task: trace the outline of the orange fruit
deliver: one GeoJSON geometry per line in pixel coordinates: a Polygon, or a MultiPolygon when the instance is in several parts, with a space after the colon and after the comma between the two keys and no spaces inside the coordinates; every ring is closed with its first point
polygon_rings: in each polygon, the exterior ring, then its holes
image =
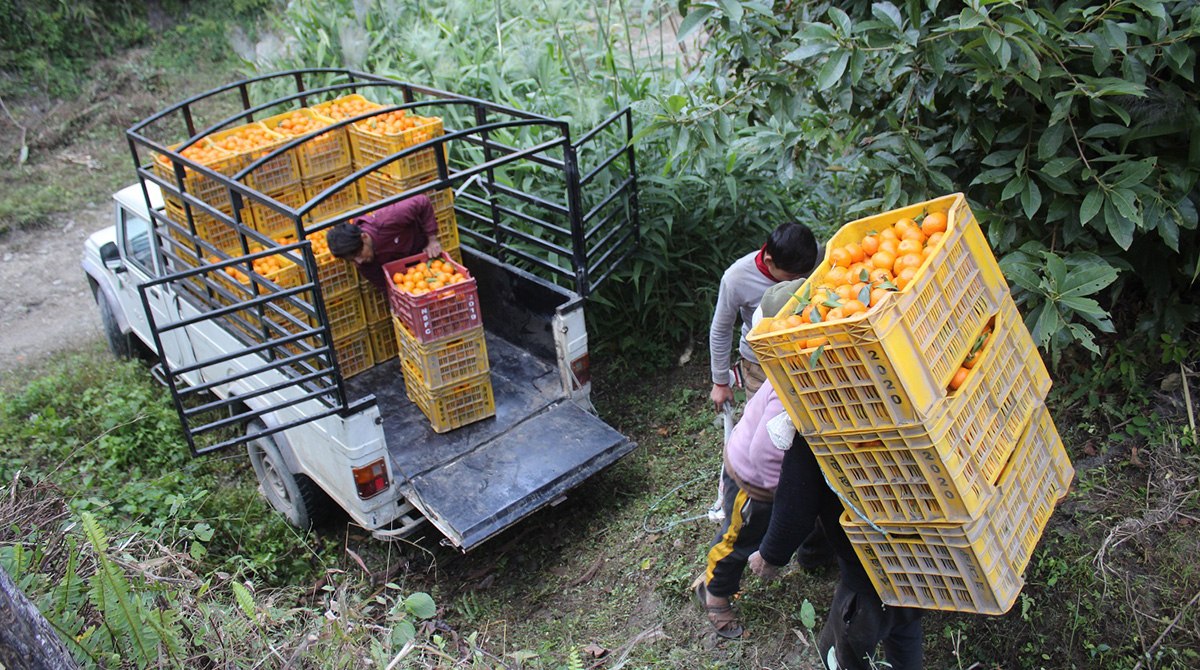
{"type": "Polygon", "coordinates": [[[844,248],[834,248],[830,254],[830,259],[834,266],[849,267],[853,261],[851,258],[850,253],[844,248]]]}
{"type": "Polygon", "coordinates": [[[903,233],[905,231],[916,226],[915,222],[911,219],[907,218],[902,218],[893,223],[893,227],[898,235],[903,233]]]}
{"type": "Polygon", "coordinates": [[[863,271],[869,271],[869,266],[865,263],[861,262],[853,263],[848,270],[851,281],[862,281],[863,271]]]}
{"type": "Polygon", "coordinates": [[[926,215],[921,224],[922,231],[928,236],[938,232],[943,232],[947,229],[948,221],[946,215],[941,212],[933,212],[926,215]]]}
{"type": "Polygon", "coordinates": [[[892,280],[893,276],[889,268],[879,267],[872,271],[869,278],[872,284],[875,285],[892,280]]]}
{"type": "Polygon", "coordinates": [[[901,275],[903,271],[910,268],[914,270],[919,267],[922,261],[922,256],[918,253],[910,253],[896,258],[893,267],[893,271],[897,276],[901,275]]]}
{"type": "Polygon", "coordinates": [[[899,253],[899,242],[896,240],[892,240],[885,240],[880,243],[880,252],[884,252],[896,257],[899,253]]]}
{"type": "Polygon", "coordinates": [[[844,301],[852,299],[856,295],[853,291],[853,284],[846,283],[839,286],[835,289],[836,294],[844,301]]]}
{"type": "Polygon", "coordinates": [[[838,307],[830,310],[825,316],[823,320],[826,321],[834,321],[842,319],[846,317],[843,307],[838,307]]]}
{"type": "Polygon", "coordinates": [[[857,299],[862,300],[861,296],[863,290],[869,286],[864,282],[856,282],[852,287],[852,291],[853,295],[850,297],[857,299]]]}
{"type": "Polygon", "coordinates": [[[935,232],[928,236],[926,240],[926,247],[933,247],[940,243],[944,235],[944,232],[935,232]]]}
{"type": "Polygon", "coordinates": [[[881,242],[885,239],[889,239],[897,241],[899,240],[899,235],[894,228],[889,227],[884,229],[878,234],[881,242]]]}
{"type": "Polygon", "coordinates": [[[860,313],[865,312],[867,308],[865,304],[856,299],[849,299],[845,303],[841,308],[847,317],[853,316],[860,313]]]}
{"type": "Polygon", "coordinates": [[[806,320],[799,314],[792,314],[781,321],[785,324],[786,328],[795,328],[806,324],[806,320]]]}
{"type": "Polygon", "coordinates": [[[878,269],[891,269],[895,261],[894,255],[885,251],[880,251],[871,257],[872,266],[878,269]]]}
{"type": "Polygon", "coordinates": [[[926,235],[918,228],[914,226],[914,227],[907,229],[902,233],[901,238],[902,241],[908,240],[917,242],[923,244],[926,239],[926,235]]]}
{"type": "Polygon", "coordinates": [[[861,243],[861,246],[864,252],[864,257],[870,257],[880,249],[878,247],[879,243],[879,238],[874,235],[869,235],[864,237],[861,243]]]}
{"type": "Polygon", "coordinates": [[[850,276],[848,269],[841,266],[834,266],[825,276],[825,281],[835,287],[849,282],[850,276]]]}
{"type": "Polygon", "coordinates": [[[958,389],[963,385],[970,370],[964,367],[960,367],[955,373],[949,384],[949,388],[953,391],[958,389]]]}
{"type": "Polygon", "coordinates": [[[969,353],[962,364],[963,368],[971,369],[975,366],[979,359],[982,351],[981,349],[969,353]]]}
{"type": "Polygon", "coordinates": [[[909,239],[903,239],[898,245],[897,253],[901,256],[908,254],[915,253],[919,254],[923,251],[924,247],[921,242],[909,239]]]}
{"type": "Polygon", "coordinates": [[[931,246],[927,246],[921,251],[922,261],[923,261],[933,255],[936,251],[935,247],[931,246]]]}
{"type": "Polygon", "coordinates": [[[816,348],[824,345],[828,342],[828,338],[819,336],[817,337],[810,338],[805,341],[805,348],[816,348]]]}
{"type": "Polygon", "coordinates": [[[853,263],[862,262],[865,258],[865,253],[862,247],[859,244],[851,243],[845,246],[845,250],[849,253],[853,263]]]}
{"type": "Polygon", "coordinates": [[[917,267],[905,267],[902,271],[898,273],[894,280],[894,282],[899,289],[903,290],[911,283],[917,272],[917,267]]]}
{"type": "Polygon", "coordinates": [[[890,291],[886,289],[877,287],[872,289],[870,295],[870,306],[873,307],[879,304],[886,296],[890,291]]]}

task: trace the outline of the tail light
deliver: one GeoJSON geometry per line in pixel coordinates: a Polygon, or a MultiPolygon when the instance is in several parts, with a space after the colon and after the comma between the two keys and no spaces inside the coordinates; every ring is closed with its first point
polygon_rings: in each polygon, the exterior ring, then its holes
{"type": "Polygon", "coordinates": [[[589,356],[586,352],[584,355],[570,362],[570,366],[575,382],[575,388],[580,388],[585,384],[590,383],[590,363],[589,356]]]}
{"type": "Polygon", "coordinates": [[[366,466],[353,469],[353,474],[359,498],[365,500],[371,498],[387,489],[389,484],[385,462],[381,459],[366,466]]]}

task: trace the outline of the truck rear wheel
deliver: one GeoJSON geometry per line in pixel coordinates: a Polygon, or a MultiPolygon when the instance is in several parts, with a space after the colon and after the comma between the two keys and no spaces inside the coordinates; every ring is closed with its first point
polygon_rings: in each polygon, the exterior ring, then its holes
{"type": "Polygon", "coordinates": [[[291,472],[272,436],[259,434],[266,428],[261,422],[255,421],[247,428],[247,435],[252,437],[247,443],[247,451],[260,485],[260,489],[271,505],[296,527],[307,530],[328,517],[332,503],[325,492],[305,475],[297,475],[291,472]]]}

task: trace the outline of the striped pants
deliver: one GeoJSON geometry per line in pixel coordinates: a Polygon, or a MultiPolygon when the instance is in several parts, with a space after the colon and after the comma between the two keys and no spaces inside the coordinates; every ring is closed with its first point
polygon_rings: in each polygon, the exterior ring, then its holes
{"type": "Polygon", "coordinates": [[[752,500],[727,473],[723,471],[724,497],[723,502],[725,517],[708,553],[707,569],[705,578],[708,592],[717,597],[731,597],[740,589],[740,581],[750,555],[757,550],[767,530],[769,524],[773,503],[752,500]]]}

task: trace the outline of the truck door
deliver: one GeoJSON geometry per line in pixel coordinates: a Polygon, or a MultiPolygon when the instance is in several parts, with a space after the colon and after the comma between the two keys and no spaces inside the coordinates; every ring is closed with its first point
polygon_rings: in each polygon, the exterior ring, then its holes
{"type": "MultiPolygon", "coordinates": [[[[144,217],[117,203],[117,228],[118,244],[123,263],[113,275],[117,296],[134,332],[145,342],[154,343],[148,314],[153,314],[156,321],[165,321],[178,317],[178,304],[160,288],[147,293],[148,303],[143,307],[138,290],[139,286],[162,274],[161,261],[153,251],[151,222],[144,217]]],[[[161,360],[168,361],[175,367],[184,366],[188,350],[185,333],[176,330],[162,339],[162,346],[157,352],[161,360]]]]}
{"type": "Polygon", "coordinates": [[[247,442],[240,429],[250,421],[267,414],[275,414],[262,434],[279,432],[346,410],[346,395],[326,319],[310,243],[302,241],[216,262],[201,261],[197,255],[186,261],[186,248],[164,247],[172,256],[171,266],[190,268],[145,281],[138,286],[153,341],[160,351],[171,346],[172,341],[186,342],[187,355],[163,358],[163,376],[170,389],[192,453],[200,454],[247,442]],[[286,264],[286,272],[264,270],[286,264]]]}

